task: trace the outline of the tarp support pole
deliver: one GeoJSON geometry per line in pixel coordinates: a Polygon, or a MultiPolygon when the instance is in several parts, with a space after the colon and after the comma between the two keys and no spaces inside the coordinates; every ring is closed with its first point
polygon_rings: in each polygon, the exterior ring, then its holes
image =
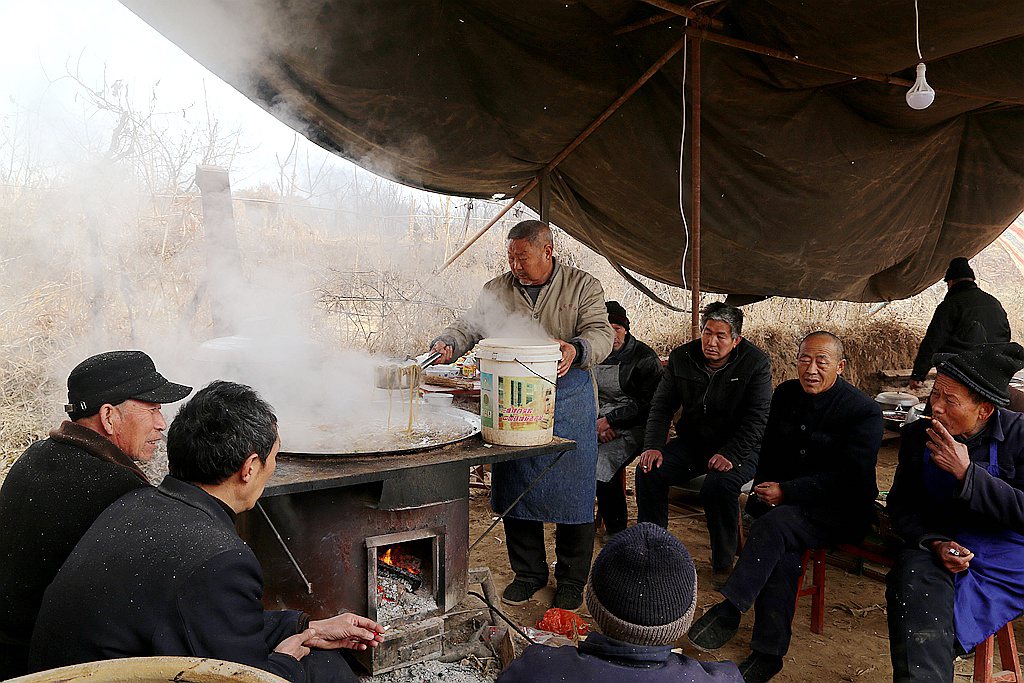
{"type": "Polygon", "coordinates": [[[719,30],[723,29],[724,25],[721,20],[710,18],[700,13],[690,9],[665,0],[643,0],[648,4],[666,11],[691,20],[700,25],[707,25],[719,30]]]}
{"type": "Polygon", "coordinates": [[[445,262],[437,272],[443,271],[450,265],[514,206],[539,184],[540,176],[553,170],[624,104],[674,56],[683,48],[688,36],[683,35],[633,84],[621,95],[581,133],[550,161],[545,166],[538,175],[531,179],[500,212],[476,233],[445,262]]]}
{"type": "Polygon", "coordinates": [[[695,340],[700,334],[700,261],[701,239],[701,168],[700,164],[701,120],[701,86],[700,82],[701,66],[701,38],[692,38],[690,47],[691,55],[691,212],[691,274],[691,316],[692,336],[695,340]]]}
{"type": "Polygon", "coordinates": [[[541,221],[550,226],[550,173],[546,168],[538,176],[539,191],[540,195],[539,216],[541,221]]]}

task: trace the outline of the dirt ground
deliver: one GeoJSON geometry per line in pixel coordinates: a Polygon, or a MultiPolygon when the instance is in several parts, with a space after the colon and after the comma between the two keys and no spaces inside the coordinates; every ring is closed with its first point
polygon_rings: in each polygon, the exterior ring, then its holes
{"type": "MultiPolygon", "coordinates": [[[[801,598],[794,621],[793,640],[782,671],[774,680],[782,683],[848,681],[863,683],[882,683],[891,680],[885,607],[884,584],[877,580],[849,573],[838,567],[827,565],[824,631],[820,636],[810,632],[810,597],[801,598]]],[[[710,587],[710,549],[703,514],[671,510],[669,528],[689,549],[697,564],[699,593],[697,615],[722,598],[710,587]]],[[[470,566],[489,566],[499,593],[513,578],[507,559],[503,530],[500,523],[471,554],[470,566]]],[[[753,610],[744,616],[738,635],[717,653],[709,654],[696,650],[685,637],[677,645],[686,655],[700,659],[741,661],[748,655],[753,615],[753,610]]],[[[521,625],[534,626],[552,602],[554,579],[529,602],[517,607],[503,605],[503,611],[521,625]]],[[[474,490],[471,502],[470,541],[475,541],[493,519],[485,491],[474,490]]],[[[880,453],[877,471],[879,490],[889,490],[896,464],[897,444],[886,444],[880,453]]],[[[956,681],[970,681],[972,660],[958,661],[956,681]]],[[[547,531],[547,550],[549,561],[554,561],[553,530],[552,525],[547,531]]],[[[628,488],[631,524],[637,517],[631,482],[628,488]]],[[[579,613],[590,620],[584,604],[579,613]]],[[[595,547],[595,556],[602,546],[599,539],[595,547]]],[[[632,468],[626,481],[633,482],[632,468]]],[[[1019,628],[1016,635],[1019,643],[1022,634],[1019,628]]]]}

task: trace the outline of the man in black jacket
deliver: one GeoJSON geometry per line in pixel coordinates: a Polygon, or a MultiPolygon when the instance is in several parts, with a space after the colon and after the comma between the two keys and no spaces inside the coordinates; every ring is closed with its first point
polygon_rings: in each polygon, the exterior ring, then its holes
{"type": "Polygon", "coordinates": [[[953,680],[954,649],[969,651],[1024,610],[1024,533],[1024,415],[1005,409],[1009,404],[1008,379],[1024,366],[1024,349],[1016,343],[978,345],[969,351],[938,360],[938,375],[930,397],[932,417],[907,426],[902,436],[898,467],[886,504],[894,528],[907,544],[887,577],[887,600],[891,656],[895,682],[953,680]]]}
{"type": "Polygon", "coordinates": [[[741,337],[743,316],[740,309],[718,302],[708,305],[702,315],[702,337],[672,350],[666,371],[653,398],[645,434],[644,447],[636,473],[638,520],[668,526],[668,487],[707,474],[700,492],[710,536],[713,584],[720,588],[730,573],[738,542],[738,499],[741,487],[753,478],[757,462],[757,451],[766,423],[772,387],[770,361],[762,351],[741,337]],[[672,417],[681,407],[682,413],[675,425],[676,435],[670,442],[667,438],[672,417]]]}
{"type": "Polygon", "coordinates": [[[372,648],[382,641],[381,627],[371,620],[349,613],[316,622],[294,610],[265,611],[261,603],[262,575],[256,556],[235,532],[234,516],[254,507],[274,469],[280,444],[273,410],[248,386],[215,381],[182,407],[168,431],[168,458],[170,473],[158,489],[147,488],[129,492],[108,508],[85,534],[45,594],[30,648],[30,669],[37,670],[97,660],[138,656],[173,655],[215,658],[261,668],[295,683],[358,680],[339,653],[324,650],[372,648]]]}
{"type": "Polygon", "coordinates": [[[127,492],[150,484],[136,462],[150,460],[166,426],[160,404],[182,400],[192,388],[170,382],[158,373],[151,358],[141,351],[113,351],[90,357],[74,368],[67,379],[69,419],[50,432],[49,438],[32,444],[10,469],[0,493],[0,681],[26,674],[29,642],[43,594],[83,534],[106,507],[127,492]]]}
{"type": "Polygon", "coordinates": [[[756,608],[750,655],[739,667],[747,683],[767,681],[780,671],[789,645],[798,582],[802,572],[802,554],[807,548],[825,547],[842,542],[858,542],[871,526],[876,495],[875,465],[884,427],[878,405],[839,376],[846,365],[841,341],[831,333],[818,331],[804,338],[798,352],[798,379],[782,383],[774,393],[758,461],[754,492],[748,503],[748,511],[756,518],[733,573],[721,591],[726,599],[709,609],[689,630],[691,642],[704,649],[718,649],[736,635],[742,613],[756,608]]]}
{"type": "Polygon", "coordinates": [[[626,466],[641,450],[651,401],[663,374],[662,364],[655,351],[631,335],[630,324],[626,311],[618,301],[607,301],[606,305],[610,323],[615,334],[612,353],[593,370],[598,387],[598,416],[597,508],[605,527],[606,539],[625,529],[627,524],[627,505],[624,490],[624,474],[626,466]]]}
{"type": "Polygon", "coordinates": [[[997,299],[979,288],[975,281],[975,274],[966,257],[957,257],[951,261],[944,277],[948,290],[943,300],[935,310],[914,362],[910,385],[911,389],[920,389],[931,367],[933,356],[939,353],[960,353],[978,344],[1010,342],[1011,332],[1005,311],[997,299]]]}

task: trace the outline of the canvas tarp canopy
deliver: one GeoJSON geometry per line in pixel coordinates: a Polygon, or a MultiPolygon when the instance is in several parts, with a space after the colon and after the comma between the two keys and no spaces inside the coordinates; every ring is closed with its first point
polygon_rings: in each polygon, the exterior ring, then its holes
{"type": "MultiPolygon", "coordinates": [[[[906,88],[850,75],[889,74],[913,81],[916,56],[914,0],[809,1],[803,0],[733,0],[703,5],[722,24],[707,30],[797,55],[801,60],[845,73],[763,56],[705,40],[701,44],[702,287],[716,292],[862,301],[889,300],[913,295],[938,280],[951,256],[973,255],[997,238],[1024,207],[1024,3],[1019,0],[920,0],[920,44],[937,99],[929,109],[914,112],[905,103],[906,88]]],[[[240,91],[316,142],[365,167],[414,187],[468,197],[513,196],[684,34],[682,17],[616,35],[615,29],[663,11],[638,0],[549,1],[417,0],[122,0],[130,9],[240,91]]],[[[553,223],[625,268],[666,283],[680,284],[685,235],[679,203],[690,211],[690,134],[686,134],[682,184],[679,177],[684,64],[681,51],[551,173],[550,216],[553,223]]],[[[534,189],[524,201],[537,209],[541,195],[534,189]]]]}

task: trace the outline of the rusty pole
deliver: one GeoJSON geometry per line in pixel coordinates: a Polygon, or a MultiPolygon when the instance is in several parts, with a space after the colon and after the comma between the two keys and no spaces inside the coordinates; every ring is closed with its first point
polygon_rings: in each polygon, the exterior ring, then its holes
{"type": "Polygon", "coordinates": [[[691,199],[692,246],[691,257],[691,322],[693,339],[700,335],[700,285],[701,209],[701,168],[700,164],[701,118],[701,89],[700,78],[701,68],[700,51],[701,43],[700,38],[691,38],[692,59],[691,66],[691,199]]]}

